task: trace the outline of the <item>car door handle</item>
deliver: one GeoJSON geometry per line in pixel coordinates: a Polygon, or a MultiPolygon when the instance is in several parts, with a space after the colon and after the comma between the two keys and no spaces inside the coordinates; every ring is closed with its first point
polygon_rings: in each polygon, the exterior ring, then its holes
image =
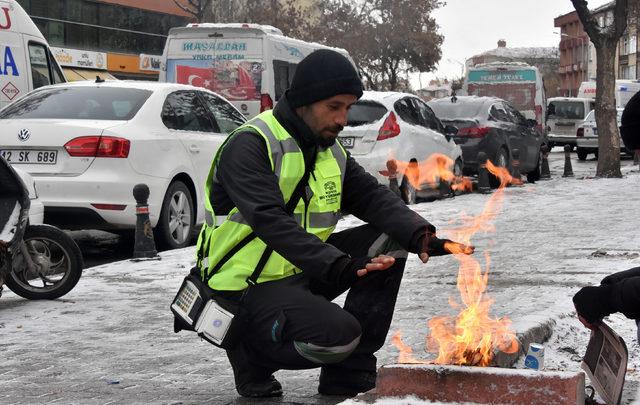
{"type": "Polygon", "coordinates": [[[193,153],[198,153],[200,152],[200,148],[195,145],[190,145],[189,147],[189,151],[193,153]]]}

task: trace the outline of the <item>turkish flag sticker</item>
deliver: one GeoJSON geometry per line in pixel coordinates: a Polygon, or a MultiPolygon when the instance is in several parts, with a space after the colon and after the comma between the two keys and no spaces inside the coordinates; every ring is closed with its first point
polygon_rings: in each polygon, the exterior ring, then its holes
{"type": "Polygon", "coordinates": [[[176,68],[176,82],[182,84],[187,84],[199,87],[203,87],[211,90],[215,89],[214,76],[215,71],[210,68],[203,68],[179,65],[176,68]]]}

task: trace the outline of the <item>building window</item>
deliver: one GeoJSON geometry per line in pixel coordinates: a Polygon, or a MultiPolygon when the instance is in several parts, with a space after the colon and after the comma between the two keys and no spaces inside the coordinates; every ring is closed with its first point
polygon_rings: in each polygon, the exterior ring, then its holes
{"type": "Polygon", "coordinates": [[[41,0],[18,0],[51,45],[90,50],[109,52],[162,54],[169,28],[186,25],[188,18],[128,7],[83,0],[61,0],[57,1],[41,0]]]}
{"type": "Polygon", "coordinates": [[[634,65],[622,65],[624,66],[620,66],[619,80],[620,79],[635,79],[635,70],[636,70],[634,65]]]}

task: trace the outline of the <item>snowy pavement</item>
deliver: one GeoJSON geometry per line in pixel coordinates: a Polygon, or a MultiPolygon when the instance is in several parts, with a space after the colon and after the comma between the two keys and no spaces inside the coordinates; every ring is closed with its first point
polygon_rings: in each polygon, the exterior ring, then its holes
{"type": "MultiPolygon", "coordinates": [[[[194,247],[163,253],[161,261],[141,262],[118,262],[86,269],[76,288],[63,298],[55,301],[27,301],[6,290],[0,300],[0,404],[58,403],[71,404],[144,403],[251,403],[236,396],[230,367],[223,352],[188,333],[173,334],[169,304],[183,277],[193,263],[194,247]]],[[[490,254],[489,294],[495,301],[491,313],[496,317],[509,316],[516,331],[520,332],[544,319],[556,319],[555,333],[546,344],[546,369],[577,371],[588,339],[588,331],[575,319],[571,297],[581,286],[598,283],[606,274],[640,265],[640,221],[636,211],[640,197],[640,171],[628,160],[623,161],[624,179],[592,179],[596,162],[572,162],[576,178],[562,178],[562,160],[554,159],[551,166],[553,180],[506,189],[502,209],[494,221],[495,233],[477,233],[471,241],[477,246],[475,257],[485,266],[485,252],[490,254]]],[[[459,263],[452,257],[433,258],[424,266],[415,255],[410,255],[388,341],[378,353],[379,364],[396,363],[398,352],[389,339],[394,332],[401,331],[404,342],[412,347],[417,357],[428,359],[435,357],[424,350],[428,319],[438,315],[451,315],[458,312],[450,307],[449,300],[460,302],[455,280],[459,263]]],[[[492,195],[471,194],[431,203],[416,204],[412,208],[436,225],[442,235],[458,224],[462,215],[478,215],[492,195]]],[[[266,403],[333,404],[341,400],[316,394],[318,370],[303,371],[281,371],[275,374],[282,383],[285,395],[281,401],[260,401],[266,403]]],[[[610,324],[626,340],[630,354],[624,404],[632,403],[640,384],[640,352],[634,322],[616,314],[609,319],[610,324]]],[[[339,230],[360,224],[356,218],[348,217],[339,222],[339,230]]]]}

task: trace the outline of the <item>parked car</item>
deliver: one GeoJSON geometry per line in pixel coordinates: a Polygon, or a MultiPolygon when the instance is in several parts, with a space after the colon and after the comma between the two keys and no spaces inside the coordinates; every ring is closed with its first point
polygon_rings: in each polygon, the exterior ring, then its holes
{"type": "MultiPolygon", "coordinates": [[[[511,169],[513,160],[513,150],[518,148],[520,156],[520,172],[527,174],[527,179],[531,182],[538,180],[540,175],[541,147],[547,143],[547,138],[536,129],[536,121],[532,119],[527,119],[507,101],[493,97],[462,96],[449,98],[432,100],[428,103],[443,123],[456,126],[459,131],[452,137],[462,148],[464,163],[463,171],[467,174],[478,174],[478,153],[483,152],[494,165],[511,169]]],[[[490,182],[494,188],[500,184],[497,178],[490,176],[490,182]]]]}
{"type": "Polygon", "coordinates": [[[549,147],[558,146],[570,145],[571,148],[575,147],[577,142],[576,129],[582,122],[590,110],[595,107],[595,100],[590,98],[562,97],[556,97],[548,99],[547,114],[547,126],[549,147]]]}
{"type": "Polygon", "coordinates": [[[195,225],[204,221],[204,184],[214,155],[229,132],[246,121],[243,115],[225,99],[208,90],[179,84],[133,81],[106,81],[98,80],[60,84],[38,89],[0,111],[0,125],[3,134],[0,151],[4,158],[33,176],[45,208],[45,222],[69,229],[125,230],[134,228],[136,220],[133,187],[141,182],[149,186],[150,192],[148,203],[151,225],[155,227],[157,241],[166,248],[184,247],[189,243],[195,225]]]}
{"type": "MultiPolygon", "coordinates": [[[[577,155],[579,160],[584,161],[590,153],[594,154],[597,159],[598,155],[598,133],[595,118],[595,110],[591,110],[577,129],[576,133],[577,141],[577,155]]],[[[619,128],[621,125],[621,118],[624,108],[617,108],[617,124],[619,128]]],[[[625,149],[621,139],[620,141],[621,151],[622,153],[625,149]]]]}
{"type": "MultiPolygon", "coordinates": [[[[361,99],[351,107],[348,116],[348,122],[338,139],[345,148],[364,169],[375,177],[382,184],[388,185],[389,179],[382,174],[386,169],[386,160],[393,159],[405,162],[419,162],[425,160],[435,153],[443,154],[454,162],[450,170],[461,176],[463,163],[461,149],[453,141],[451,137],[457,130],[453,127],[445,127],[426,103],[416,96],[409,93],[365,91],[361,99]]],[[[401,171],[400,191],[406,203],[414,203],[419,198],[429,198],[434,185],[421,185],[416,190],[406,178],[405,173],[401,171]]]]}

